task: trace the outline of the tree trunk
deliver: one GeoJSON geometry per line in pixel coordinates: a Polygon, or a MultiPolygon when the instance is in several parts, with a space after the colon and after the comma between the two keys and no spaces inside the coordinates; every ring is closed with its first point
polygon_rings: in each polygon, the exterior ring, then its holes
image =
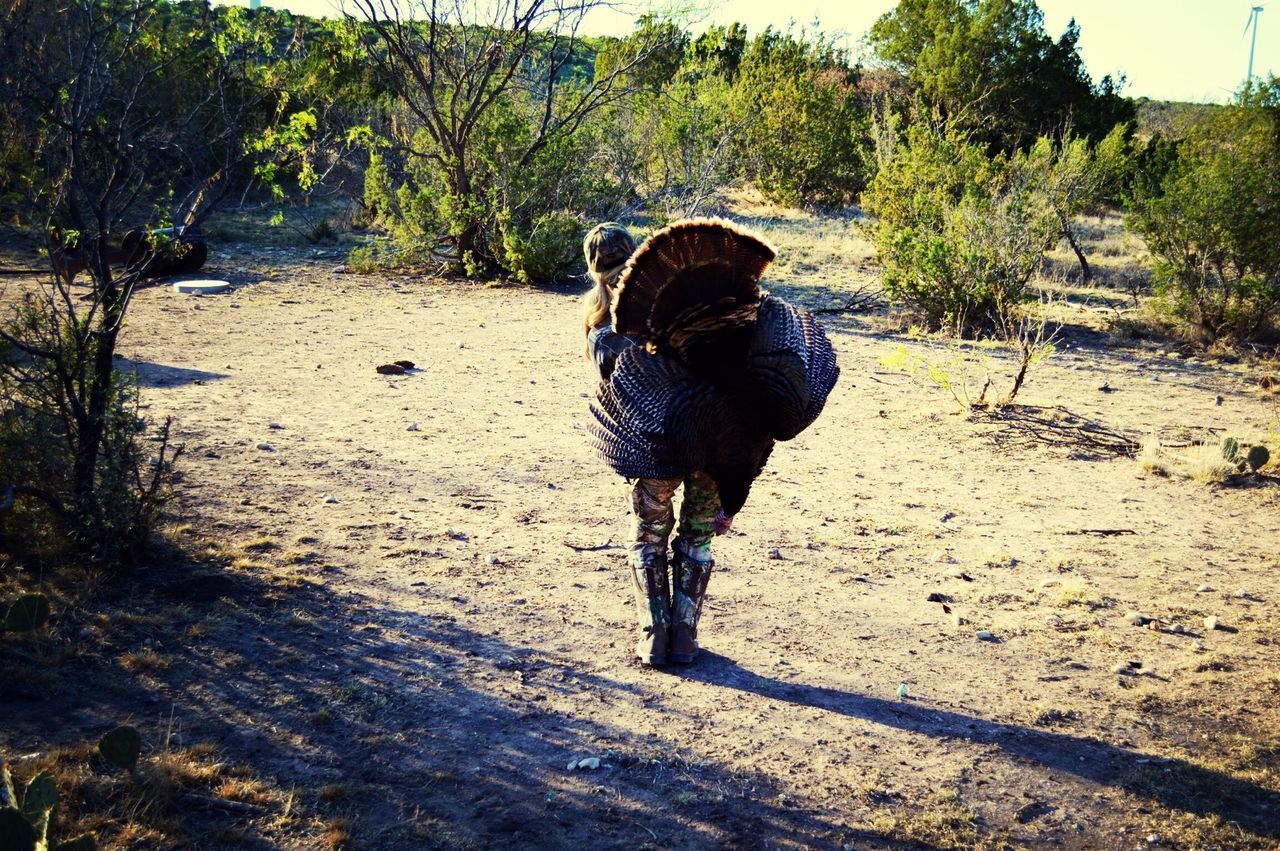
{"type": "Polygon", "coordinates": [[[1054,207],[1059,219],[1061,234],[1065,238],[1075,254],[1080,265],[1083,282],[1088,283],[1093,280],[1092,271],[1082,251],[1077,242],[1070,222],[1062,211],[1054,207]]]}

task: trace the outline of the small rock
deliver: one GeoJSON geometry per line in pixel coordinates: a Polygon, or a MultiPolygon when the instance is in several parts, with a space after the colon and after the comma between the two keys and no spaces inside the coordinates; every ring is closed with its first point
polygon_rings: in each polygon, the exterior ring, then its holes
{"type": "Polygon", "coordinates": [[[954,626],[958,627],[962,626],[965,622],[964,618],[958,613],[952,613],[952,621],[954,626]]]}
{"type": "Polygon", "coordinates": [[[275,451],[272,445],[266,442],[261,442],[257,444],[257,449],[264,451],[275,451]]]}
{"type": "Polygon", "coordinates": [[[1213,590],[1211,586],[1207,584],[1201,584],[1197,589],[1197,593],[1207,593],[1213,590]]]}
{"type": "Polygon", "coordinates": [[[1127,620],[1131,625],[1140,627],[1152,622],[1155,619],[1142,613],[1135,611],[1131,611],[1127,616],[1127,620]]]}
{"type": "Polygon", "coordinates": [[[950,554],[943,550],[940,550],[934,553],[931,560],[935,563],[954,564],[958,561],[950,554]]]}
{"type": "Polygon", "coordinates": [[[268,429],[278,430],[282,430],[286,427],[281,423],[274,421],[268,423],[268,429]]]}
{"type": "Polygon", "coordinates": [[[1214,403],[1217,407],[1218,406],[1222,405],[1224,401],[1224,397],[1220,395],[1215,396],[1214,403]]]}
{"type": "Polygon", "coordinates": [[[557,489],[557,485],[555,483],[549,482],[547,484],[547,488],[553,490],[557,489]]]}
{"type": "Polygon", "coordinates": [[[387,375],[402,375],[405,373],[405,369],[397,364],[392,363],[388,364],[383,364],[376,367],[375,370],[378,374],[387,375]]]}
{"type": "Polygon", "coordinates": [[[446,536],[454,540],[464,541],[468,540],[467,534],[463,532],[448,528],[446,531],[446,536]]]}
{"type": "Polygon", "coordinates": [[[566,769],[568,771],[572,771],[576,769],[579,761],[576,757],[567,764],[566,769]]]}
{"type": "Polygon", "coordinates": [[[416,369],[414,362],[407,360],[398,360],[393,363],[399,366],[406,370],[416,369]]]}
{"type": "Polygon", "coordinates": [[[1245,589],[1241,588],[1232,593],[1232,598],[1243,599],[1248,598],[1249,594],[1245,589]]]}
{"type": "Polygon", "coordinates": [[[347,274],[349,270],[346,265],[341,265],[334,267],[331,271],[332,274],[347,274]]]}
{"type": "Polygon", "coordinates": [[[1185,634],[1186,631],[1184,626],[1181,624],[1176,624],[1171,627],[1171,631],[1176,634],[1185,634]]]}
{"type": "Polygon", "coordinates": [[[1197,652],[1203,652],[1206,650],[1206,646],[1204,642],[1200,640],[1196,640],[1193,644],[1193,649],[1197,652]]]}
{"type": "Polygon", "coordinates": [[[1133,671],[1128,664],[1121,663],[1114,666],[1111,668],[1112,673],[1122,675],[1129,674],[1133,671]]]}
{"type": "Polygon", "coordinates": [[[460,349],[464,349],[466,348],[465,343],[464,341],[458,341],[457,344],[457,348],[460,349]]]}
{"type": "Polygon", "coordinates": [[[1209,616],[1204,619],[1204,625],[1207,630],[1212,631],[1217,630],[1219,623],[1217,616],[1209,616]]]}
{"type": "Polygon", "coordinates": [[[947,511],[940,516],[939,522],[944,523],[957,516],[954,512],[947,511]]]}
{"type": "Polygon", "coordinates": [[[601,760],[597,757],[591,757],[580,760],[577,764],[578,769],[593,770],[598,769],[601,764],[601,760]]]}
{"type": "Polygon", "coordinates": [[[240,499],[240,505],[245,506],[252,505],[252,499],[248,497],[240,499]]]}
{"type": "Polygon", "coordinates": [[[932,602],[945,603],[949,598],[938,592],[931,592],[927,598],[927,602],[932,602]]]}
{"type": "Polygon", "coordinates": [[[980,641],[995,641],[996,638],[993,632],[986,630],[978,630],[975,635],[976,639],[980,641]]]}
{"type": "Polygon", "coordinates": [[[1146,842],[1153,845],[1161,843],[1161,838],[1160,834],[1156,833],[1151,833],[1146,838],[1146,842]]]}
{"type": "Polygon", "coordinates": [[[338,502],[337,498],[331,494],[326,494],[323,499],[323,502],[327,504],[334,504],[338,502]]]}
{"type": "Polygon", "coordinates": [[[489,553],[486,557],[487,564],[494,565],[500,564],[500,557],[495,553],[489,553]]]}
{"type": "Polygon", "coordinates": [[[768,550],[767,558],[773,560],[778,560],[783,559],[779,548],[772,548],[768,550]]]}
{"type": "Polygon", "coordinates": [[[406,430],[412,432],[416,432],[420,430],[418,424],[415,420],[407,426],[406,430]]]}

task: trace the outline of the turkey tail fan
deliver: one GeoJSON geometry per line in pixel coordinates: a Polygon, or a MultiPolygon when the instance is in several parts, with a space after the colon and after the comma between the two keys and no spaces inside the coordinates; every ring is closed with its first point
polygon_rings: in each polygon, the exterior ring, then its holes
{"type": "Polygon", "coordinates": [[[777,440],[790,440],[805,429],[818,417],[839,375],[839,370],[832,345],[815,317],[780,300],[765,295],[760,305],[758,321],[749,359],[749,370],[766,402],[762,407],[772,434],[777,440]]]}
{"type": "Polygon", "coordinates": [[[609,381],[601,386],[590,408],[595,420],[589,427],[593,446],[605,461],[617,474],[630,478],[672,478],[682,476],[687,472],[686,465],[676,458],[667,429],[669,412],[692,394],[705,393],[707,386],[690,375],[683,367],[667,358],[652,354],[637,346],[625,350],[620,356],[609,381]]]}
{"type": "Polygon", "coordinates": [[[759,280],[776,253],[762,238],[724,219],[703,219],[678,222],[653,234],[632,256],[620,279],[613,306],[613,327],[616,332],[641,336],[657,350],[667,350],[702,374],[700,366],[744,357],[750,343],[756,308],[760,295],[759,280]]]}

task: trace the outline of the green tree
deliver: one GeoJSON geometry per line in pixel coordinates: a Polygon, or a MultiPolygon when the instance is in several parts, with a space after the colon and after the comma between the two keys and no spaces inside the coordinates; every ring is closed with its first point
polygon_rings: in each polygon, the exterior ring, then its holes
{"type": "Polygon", "coordinates": [[[1028,297],[1028,283],[1059,234],[1059,223],[1045,190],[1044,164],[1037,157],[1023,153],[989,155],[959,131],[916,121],[901,137],[889,126],[878,135],[879,170],[862,198],[865,209],[874,217],[868,227],[882,265],[881,279],[889,297],[907,306],[928,329],[951,329],[966,337],[989,331],[1008,332],[1018,317],[1020,306],[1028,297]]]}
{"type": "Polygon", "coordinates": [[[1146,239],[1154,261],[1154,283],[1162,308],[1202,340],[1253,340],[1273,331],[1280,312],[1280,108],[1271,104],[1280,103],[1280,80],[1273,78],[1265,91],[1248,90],[1242,104],[1223,107],[1205,115],[1178,145],[1175,160],[1155,190],[1138,187],[1129,224],[1146,239]]]}
{"type": "MultiPolygon", "coordinates": [[[[570,229],[567,223],[603,200],[597,195],[584,206],[581,199],[596,182],[580,142],[588,120],[641,84],[632,78],[662,45],[646,42],[615,59],[606,73],[582,74],[582,54],[595,50],[577,34],[584,15],[599,3],[595,0],[568,7],[545,0],[504,0],[487,8],[488,21],[472,20],[473,6],[442,6],[416,0],[355,0],[354,6],[364,18],[365,50],[398,98],[390,139],[380,149],[374,177],[385,178],[385,185],[367,184],[376,207],[398,232],[401,244],[423,246],[462,272],[478,276],[505,271],[522,278],[540,277],[545,263],[522,252],[570,229]],[[581,178],[565,191],[568,178],[581,178]]],[[[567,237],[554,242],[556,256],[569,257],[567,237]]]]}
{"type": "Polygon", "coordinates": [[[1094,86],[1078,54],[1079,29],[1073,19],[1057,42],[1050,38],[1043,28],[1043,15],[1035,0],[901,0],[895,9],[878,19],[869,31],[870,43],[881,59],[902,73],[938,116],[998,149],[1011,150],[1031,144],[1038,136],[1060,132],[1069,124],[1084,137],[1099,139],[1133,114],[1131,104],[1119,94],[1123,82],[1107,77],[1094,86]]]}
{"type": "Polygon", "coordinates": [[[809,202],[830,205],[844,204],[865,186],[869,167],[870,110],[858,86],[858,72],[848,64],[847,56],[824,37],[767,29],[750,42],[734,77],[730,98],[732,122],[742,128],[736,139],[736,157],[741,176],[753,182],[769,199],[786,204],[809,202]]]}
{"type": "MultiPolygon", "coordinates": [[[[15,308],[0,330],[5,347],[0,370],[0,511],[12,518],[16,496],[41,502],[64,522],[83,551],[106,563],[126,562],[143,545],[159,504],[157,496],[170,460],[145,442],[131,382],[115,371],[114,349],[145,262],[112,267],[120,234],[141,224],[192,224],[207,212],[237,176],[249,173],[247,138],[261,133],[281,111],[244,70],[259,63],[266,47],[242,27],[241,9],[220,18],[193,4],[179,6],[153,0],[73,0],[60,4],[18,4],[0,32],[7,70],[0,80],[0,98],[7,104],[5,128],[36,146],[34,157],[17,161],[25,189],[17,200],[19,223],[40,223],[39,229],[19,228],[17,234],[43,242],[58,273],[9,304],[15,308]],[[75,291],[69,271],[87,271],[88,291],[75,291]]],[[[148,254],[162,250],[162,237],[149,238],[148,254]]]]}

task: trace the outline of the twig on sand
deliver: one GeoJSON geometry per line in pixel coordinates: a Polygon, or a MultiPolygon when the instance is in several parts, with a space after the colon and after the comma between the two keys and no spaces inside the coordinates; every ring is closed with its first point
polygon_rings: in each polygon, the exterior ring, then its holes
{"type": "Polygon", "coordinates": [[[859,290],[853,294],[843,306],[817,309],[809,311],[815,315],[828,315],[846,313],[857,313],[872,309],[878,304],[878,299],[869,292],[859,290]]]}
{"type": "Polygon", "coordinates": [[[1065,534],[1072,535],[1081,535],[1090,534],[1102,536],[1136,535],[1136,531],[1131,529],[1080,529],[1065,532],[1065,534]]]}
{"type": "Polygon", "coordinates": [[[1101,453],[1127,457],[1135,456],[1140,447],[1139,442],[1131,437],[1106,428],[1061,406],[1046,407],[1010,404],[970,413],[972,419],[1003,426],[1011,435],[1035,442],[1052,445],[1065,445],[1101,453]]]}
{"type": "Polygon", "coordinates": [[[597,545],[579,546],[567,541],[563,541],[564,545],[572,549],[577,552],[582,552],[597,551],[616,548],[622,548],[622,545],[613,545],[611,537],[603,543],[597,545]]]}

